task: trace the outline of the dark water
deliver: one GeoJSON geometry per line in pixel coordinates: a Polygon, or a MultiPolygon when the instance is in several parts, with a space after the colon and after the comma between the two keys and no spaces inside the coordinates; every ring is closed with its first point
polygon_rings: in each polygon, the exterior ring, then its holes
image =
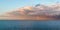
{"type": "Polygon", "coordinates": [[[27,21],[15,20],[0,20],[0,30],[60,30],[60,20],[56,20],[44,21],[29,21],[25,20],[27,21]]]}

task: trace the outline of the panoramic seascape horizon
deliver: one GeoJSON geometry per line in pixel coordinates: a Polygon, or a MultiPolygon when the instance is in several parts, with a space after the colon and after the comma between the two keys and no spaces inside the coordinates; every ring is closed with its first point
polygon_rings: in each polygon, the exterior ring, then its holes
{"type": "Polygon", "coordinates": [[[60,0],[0,0],[0,30],[60,30],[60,0]]]}

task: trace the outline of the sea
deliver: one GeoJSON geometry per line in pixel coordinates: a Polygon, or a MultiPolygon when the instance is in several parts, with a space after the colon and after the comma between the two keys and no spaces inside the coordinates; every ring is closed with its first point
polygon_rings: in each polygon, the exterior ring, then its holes
{"type": "Polygon", "coordinates": [[[60,20],[43,20],[45,21],[37,20],[0,20],[0,30],[60,30],[60,20]]]}

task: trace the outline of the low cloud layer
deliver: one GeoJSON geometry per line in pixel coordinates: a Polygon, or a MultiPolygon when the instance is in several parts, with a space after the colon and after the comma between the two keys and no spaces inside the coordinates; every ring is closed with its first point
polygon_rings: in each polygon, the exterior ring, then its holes
{"type": "Polygon", "coordinates": [[[58,3],[49,5],[43,4],[38,4],[34,6],[23,7],[18,9],[18,10],[6,13],[8,14],[6,15],[15,16],[26,15],[30,16],[34,15],[41,16],[58,16],[56,17],[60,16],[60,4],[58,3]]]}

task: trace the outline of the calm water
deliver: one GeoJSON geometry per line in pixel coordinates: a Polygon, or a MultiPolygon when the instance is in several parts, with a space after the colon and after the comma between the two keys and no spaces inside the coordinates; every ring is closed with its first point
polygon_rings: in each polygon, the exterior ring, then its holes
{"type": "Polygon", "coordinates": [[[60,20],[56,20],[46,21],[29,21],[25,20],[27,21],[15,20],[8,20],[10,21],[6,20],[0,20],[0,30],[60,30],[60,20]]]}

